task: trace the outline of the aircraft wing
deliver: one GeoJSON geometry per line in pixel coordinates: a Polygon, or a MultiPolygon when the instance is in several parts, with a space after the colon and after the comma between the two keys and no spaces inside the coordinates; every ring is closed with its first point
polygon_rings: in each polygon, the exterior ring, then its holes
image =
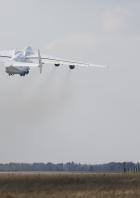
{"type": "Polygon", "coordinates": [[[14,54],[15,50],[2,50],[4,51],[0,51],[0,58],[8,58],[6,59],[12,58],[12,57],[14,54]]]}
{"type": "Polygon", "coordinates": [[[3,51],[0,51],[0,63],[4,63],[10,60],[12,57],[14,53],[14,50],[5,51],[7,50],[3,51]]]}
{"type": "Polygon", "coordinates": [[[85,67],[98,67],[103,68],[106,66],[102,65],[91,64],[89,63],[78,62],[67,60],[58,59],[50,58],[42,58],[43,63],[50,63],[55,64],[68,65],[68,66],[71,65],[85,67]]]}
{"type": "MultiPolygon", "coordinates": [[[[84,67],[96,67],[101,68],[105,68],[108,66],[102,65],[93,64],[81,62],[76,62],[71,60],[67,60],[63,59],[50,57],[42,56],[41,57],[43,64],[57,64],[64,65],[68,66],[66,65],[71,66],[69,65],[84,67]]],[[[27,59],[32,60],[37,60],[38,58],[38,56],[29,56],[31,57],[27,57],[27,59]]]]}

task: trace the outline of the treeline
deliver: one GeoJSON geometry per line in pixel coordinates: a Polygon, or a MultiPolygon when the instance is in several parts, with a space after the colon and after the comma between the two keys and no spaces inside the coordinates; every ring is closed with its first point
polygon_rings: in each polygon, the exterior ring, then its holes
{"type": "Polygon", "coordinates": [[[60,163],[56,164],[52,163],[35,163],[31,164],[25,163],[16,163],[0,164],[0,171],[2,172],[7,171],[5,172],[12,171],[63,171],[67,172],[68,171],[93,172],[140,172],[140,165],[139,163],[135,164],[136,163],[128,162],[118,163],[114,162],[106,164],[102,164],[94,165],[83,164],[71,162],[67,163],[60,163]]]}

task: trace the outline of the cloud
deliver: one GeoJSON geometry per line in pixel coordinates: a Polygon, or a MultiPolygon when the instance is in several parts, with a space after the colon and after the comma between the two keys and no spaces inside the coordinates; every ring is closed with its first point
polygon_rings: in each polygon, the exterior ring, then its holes
{"type": "Polygon", "coordinates": [[[78,49],[82,47],[88,47],[92,45],[95,45],[96,43],[96,41],[94,35],[90,34],[82,33],[84,34],[78,34],[68,35],[64,37],[61,39],[56,40],[50,43],[48,47],[46,48],[49,50],[51,50],[60,49],[61,47],[66,48],[71,48],[75,47],[73,48],[78,47],[78,49]]]}
{"type": "Polygon", "coordinates": [[[104,13],[102,19],[102,27],[105,32],[117,32],[121,30],[121,29],[124,25],[125,18],[129,15],[129,10],[125,8],[117,8],[115,9],[104,13]]]}
{"type": "Polygon", "coordinates": [[[71,60],[88,62],[92,58],[92,55],[96,49],[98,45],[98,43],[97,36],[92,33],[86,33],[78,34],[80,33],[76,33],[71,35],[69,34],[62,38],[56,40],[50,43],[47,47],[48,54],[51,54],[51,56],[56,57],[60,57],[64,59],[68,59],[71,60]],[[91,57],[89,57],[90,55],[91,57]]]}

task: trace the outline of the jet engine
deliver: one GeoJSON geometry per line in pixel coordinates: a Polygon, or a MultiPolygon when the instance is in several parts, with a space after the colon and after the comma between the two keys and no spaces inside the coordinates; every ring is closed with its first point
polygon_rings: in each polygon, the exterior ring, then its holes
{"type": "Polygon", "coordinates": [[[59,67],[61,65],[57,63],[53,65],[56,67],[59,67]]]}
{"type": "Polygon", "coordinates": [[[75,68],[75,65],[69,65],[69,67],[71,70],[75,68]]]}

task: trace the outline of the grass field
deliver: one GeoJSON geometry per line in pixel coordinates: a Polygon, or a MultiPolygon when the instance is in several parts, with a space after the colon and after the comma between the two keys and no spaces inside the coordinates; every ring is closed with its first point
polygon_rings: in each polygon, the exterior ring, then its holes
{"type": "Polygon", "coordinates": [[[80,173],[0,173],[0,198],[116,198],[114,197],[121,198],[140,198],[140,174],[102,174],[80,173]]]}

